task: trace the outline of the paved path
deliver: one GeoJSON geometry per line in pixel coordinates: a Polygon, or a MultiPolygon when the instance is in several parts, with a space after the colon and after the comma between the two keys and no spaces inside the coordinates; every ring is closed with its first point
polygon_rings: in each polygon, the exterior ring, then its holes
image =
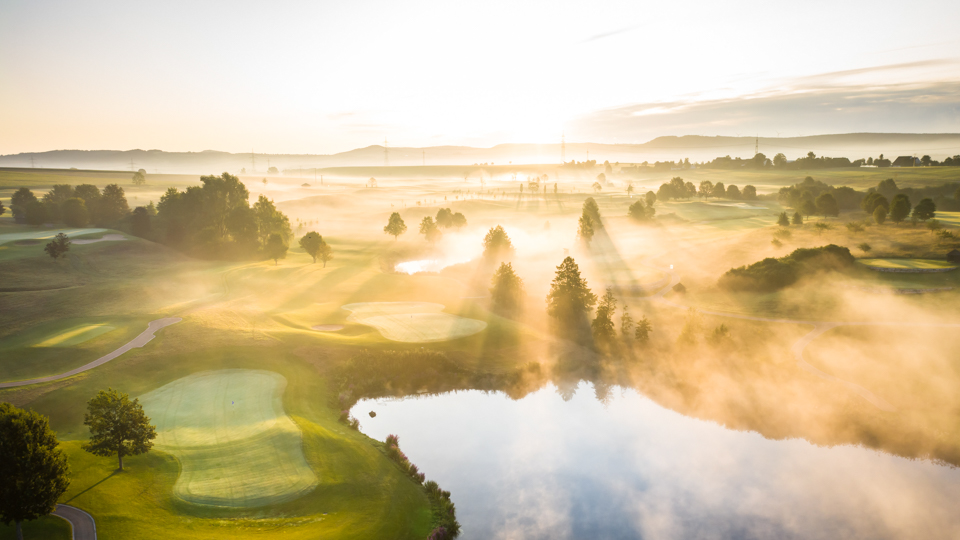
{"type": "MultiPolygon", "coordinates": [[[[791,349],[798,367],[818,377],[838,383],[853,391],[878,408],[887,412],[897,411],[890,403],[861,386],[826,373],[805,361],[803,354],[805,347],[822,334],[838,326],[894,326],[901,327],[906,326],[960,328],[960,323],[919,323],[897,322],[874,322],[864,321],[856,322],[834,321],[815,321],[759,317],[723,312],[699,310],[699,313],[723,317],[766,322],[798,324],[812,325],[813,329],[794,344],[791,349]]],[[[656,267],[648,264],[649,267],[666,272],[670,275],[670,282],[662,289],[652,296],[653,299],[683,309],[689,310],[694,308],[663,298],[665,294],[675,285],[680,282],[680,275],[671,269],[656,267]]]]}
{"type": "Polygon", "coordinates": [[[155,332],[167,326],[180,322],[182,319],[178,317],[171,317],[156,320],[149,323],[146,330],[129,342],[112,352],[94,361],[73,370],[63,373],[35,379],[0,383],[0,388],[11,388],[59,380],[93,369],[114,359],[134,348],[141,348],[155,337],[155,332]]]}
{"type": "Polygon", "coordinates": [[[68,505],[58,504],[53,514],[69,522],[72,527],[71,536],[72,540],[96,540],[97,537],[95,523],[93,517],[86,512],[77,508],[68,505]]]}

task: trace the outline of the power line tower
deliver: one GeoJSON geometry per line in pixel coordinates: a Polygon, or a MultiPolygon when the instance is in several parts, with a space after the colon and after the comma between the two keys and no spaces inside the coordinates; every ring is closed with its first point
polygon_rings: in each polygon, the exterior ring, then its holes
{"type": "Polygon", "coordinates": [[[386,137],[385,136],[384,143],[384,166],[387,167],[389,166],[388,151],[388,142],[386,137]]]}
{"type": "Polygon", "coordinates": [[[561,164],[565,163],[565,133],[563,133],[561,137],[561,164]]]}

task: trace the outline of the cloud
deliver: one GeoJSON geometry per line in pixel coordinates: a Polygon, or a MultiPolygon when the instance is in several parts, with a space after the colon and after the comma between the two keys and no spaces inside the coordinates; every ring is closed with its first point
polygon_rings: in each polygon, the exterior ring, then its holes
{"type": "Polygon", "coordinates": [[[601,33],[590,36],[580,42],[582,44],[591,42],[614,36],[620,34],[632,31],[633,30],[637,29],[642,25],[633,25],[630,26],[611,31],[601,33]]]}

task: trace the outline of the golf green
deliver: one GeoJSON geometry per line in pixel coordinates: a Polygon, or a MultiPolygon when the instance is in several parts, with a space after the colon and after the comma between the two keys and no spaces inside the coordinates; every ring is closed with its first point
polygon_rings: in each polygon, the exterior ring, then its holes
{"type": "Polygon", "coordinates": [[[156,447],[175,455],[181,463],[180,474],[174,486],[175,495],[188,502],[200,505],[242,508],[258,507],[295,499],[307,493],[317,485],[317,478],[306,462],[302,450],[300,429],[284,412],[282,398],[287,379],[276,373],[258,370],[233,369],[202,372],[179,379],[140,397],[147,414],[157,426],[156,447]]]}

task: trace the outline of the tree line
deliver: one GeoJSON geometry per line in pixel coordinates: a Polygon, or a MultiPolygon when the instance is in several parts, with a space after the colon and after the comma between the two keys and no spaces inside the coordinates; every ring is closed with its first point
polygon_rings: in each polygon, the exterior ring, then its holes
{"type": "Polygon", "coordinates": [[[83,227],[91,224],[103,227],[113,227],[118,225],[130,212],[123,188],[116,184],[108,184],[102,191],[94,185],[82,184],[75,187],[68,184],[57,184],[39,198],[28,188],[24,187],[17,190],[11,197],[11,211],[16,222],[33,225],[56,224],[62,223],[72,227],[83,227]]]}

